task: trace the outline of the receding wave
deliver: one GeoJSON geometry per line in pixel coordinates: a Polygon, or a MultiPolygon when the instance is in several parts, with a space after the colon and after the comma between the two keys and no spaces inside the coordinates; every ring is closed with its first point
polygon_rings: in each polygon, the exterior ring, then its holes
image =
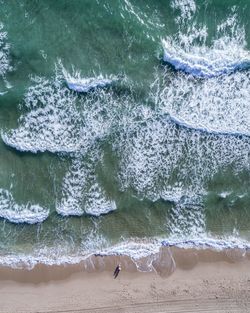
{"type": "MultiPolygon", "coordinates": [[[[87,271],[102,271],[107,270],[112,271],[118,262],[122,264],[123,269],[129,271],[133,271],[137,270],[143,272],[149,272],[154,271],[162,276],[168,276],[174,271],[177,266],[176,262],[180,256],[175,249],[190,249],[190,253],[195,253],[195,257],[194,266],[197,262],[197,256],[207,249],[215,253],[223,253],[220,259],[226,260],[230,262],[243,259],[250,247],[249,242],[232,238],[217,239],[209,238],[189,239],[176,241],[172,240],[161,240],[157,239],[139,240],[135,240],[125,241],[119,244],[103,249],[91,252],[85,251],[78,251],[78,253],[70,253],[64,246],[58,246],[55,248],[34,249],[33,254],[8,254],[0,256],[0,265],[12,268],[25,269],[32,270],[37,264],[43,264],[48,266],[57,265],[66,265],[81,264],[81,271],[83,268],[87,271]],[[228,248],[232,249],[229,254],[228,248]],[[195,252],[191,249],[198,249],[195,252]]],[[[182,254],[181,258],[185,260],[186,254],[182,254]]]]}
{"type": "Polygon", "coordinates": [[[45,209],[40,206],[36,204],[32,205],[33,204],[17,204],[14,199],[12,195],[9,191],[4,189],[0,189],[0,217],[1,217],[13,223],[24,223],[33,224],[40,223],[47,219],[47,218],[49,214],[49,209],[45,209]]]}

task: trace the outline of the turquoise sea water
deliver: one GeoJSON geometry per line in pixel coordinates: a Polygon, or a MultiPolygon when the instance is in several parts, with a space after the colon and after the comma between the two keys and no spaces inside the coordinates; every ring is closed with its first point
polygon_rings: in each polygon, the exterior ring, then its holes
{"type": "Polygon", "coordinates": [[[218,248],[230,246],[250,247],[250,189],[249,185],[250,171],[250,27],[249,23],[250,1],[189,0],[141,1],[124,0],[10,1],[0,0],[0,125],[1,129],[0,158],[0,263],[15,266],[32,266],[38,262],[53,263],[77,262],[90,253],[112,253],[129,254],[135,258],[157,252],[163,240],[165,244],[194,245],[201,247],[208,244],[218,248]],[[81,87],[88,92],[78,92],[81,87]]]}

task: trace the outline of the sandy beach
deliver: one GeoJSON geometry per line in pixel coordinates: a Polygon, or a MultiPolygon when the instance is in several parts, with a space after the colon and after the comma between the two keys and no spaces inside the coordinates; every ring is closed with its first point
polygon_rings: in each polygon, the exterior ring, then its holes
{"type": "Polygon", "coordinates": [[[238,252],[228,252],[218,253],[209,251],[197,252],[192,250],[184,252],[180,249],[175,249],[174,254],[177,268],[171,273],[161,272],[161,276],[155,272],[147,273],[141,273],[130,267],[122,270],[117,279],[113,279],[113,273],[112,262],[120,261],[119,256],[111,262],[106,262],[107,267],[104,271],[98,270],[90,272],[83,269],[83,265],[49,267],[42,265],[37,266],[32,270],[12,270],[8,268],[1,268],[0,273],[0,309],[0,313],[25,312],[78,312],[93,313],[97,312],[108,313],[124,312],[133,313],[147,312],[158,313],[167,312],[171,313],[184,312],[217,312],[224,313],[250,312],[250,262],[248,257],[240,258],[238,252]]]}

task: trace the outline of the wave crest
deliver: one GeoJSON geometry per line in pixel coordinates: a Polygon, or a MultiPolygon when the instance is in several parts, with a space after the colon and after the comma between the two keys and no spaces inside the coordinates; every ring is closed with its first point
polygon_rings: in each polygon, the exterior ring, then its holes
{"type": "MultiPolygon", "coordinates": [[[[198,27],[194,21],[190,26],[189,18],[184,15],[182,19],[182,23],[178,22],[180,27],[178,34],[176,36],[167,38],[162,40],[162,43],[164,51],[163,60],[173,66],[176,70],[180,70],[197,77],[209,78],[232,73],[239,70],[245,70],[250,68],[250,53],[246,48],[245,31],[243,27],[238,26],[237,21],[237,15],[235,12],[217,27],[217,35],[209,46],[207,42],[208,35],[206,27],[198,27]]],[[[187,12],[194,14],[192,10],[187,12]]]]}
{"type": "Polygon", "coordinates": [[[25,206],[24,204],[20,205],[16,203],[12,195],[9,191],[4,189],[0,189],[0,217],[4,218],[13,223],[22,223],[33,224],[40,223],[47,219],[49,215],[49,210],[45,209],[38,205],[26,204],[25,206]]]}

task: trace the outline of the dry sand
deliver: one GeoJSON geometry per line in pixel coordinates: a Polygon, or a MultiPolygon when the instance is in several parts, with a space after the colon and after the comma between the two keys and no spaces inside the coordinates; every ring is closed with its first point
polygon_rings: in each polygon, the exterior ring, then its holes
{"type": "Polygon", "coordinates": [[[117,279],[113,279],[111,268],[101,272],[95,272],[89,273],[83,270],[83,265],[62,267],[55,267],[37,266],[33,271],[13,270],[6,268],[0,268],[0,313],[21,312],[50,312],[117,313],[145,313],[149,312],[156,313],[175,313],[216,312],[225,313],[250,312],[250,262],[247,257],[238,259],[230,258],[225,258],[225,254],[207,253],[197,258],[197,253],[185,251],[185,254],[177,249],[175,255],[177,268],[172,274],[163,278],[155,273],[139,273],[132,270],[128,271],[122,270],[117,279]]]}

